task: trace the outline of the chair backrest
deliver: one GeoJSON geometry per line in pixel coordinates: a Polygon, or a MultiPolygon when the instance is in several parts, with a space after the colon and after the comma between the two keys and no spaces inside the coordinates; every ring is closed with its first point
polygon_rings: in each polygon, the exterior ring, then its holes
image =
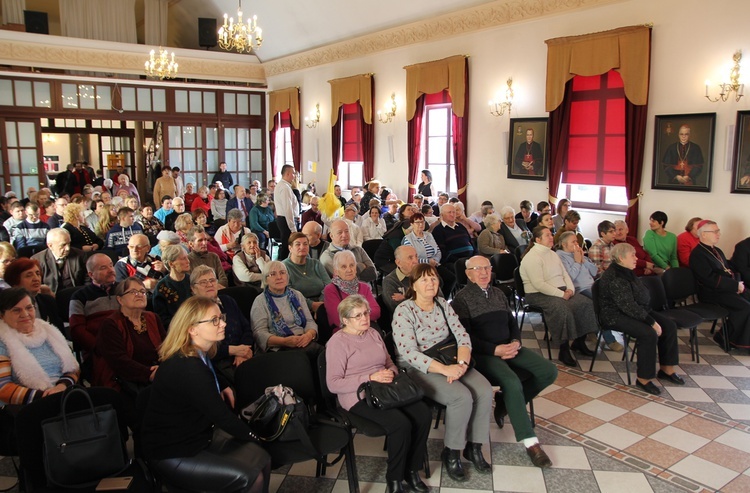
{"type": "Polygon", "coordinates": [[[292,388],[295,393],[310,403],[315,397],[315,391],[310,360],[305,352],[300,349],[290,350],[258,354],[237,367],[235,374],[235,383],[237,408],[242,409],[262,395],[267,387],[275,386],[280,384],[292,388]]]}
{"type": "Polygon", "coordinates": [[[259,288],[251,285],[247,285],[243,286],[238,286],[228,287],[220,291],[219,294],[230,296],[235,300],[243,313],[247,314],[248,321],[249,319],[249,313],[255,298],[263,291],[259,288]]]}
{"type": "Polygon", "coordinates": [[[324,351],[319,354],[317,362],[317,368],[320,384],[320,389],[323,402],[324,411],[333,411],[337,409],[337,404],[336,395],[331,392],[327,386],[326,373],[327,369],[326,356],[326,352],[324,351]]]}
{"type": "Polygon", "coordinates": [[[668,269],[663,273],[661,277],[668,302],[675,302],[680,303],[687,300],[695,295],[696,291],[695,282],[692,271],[688,268],[677,267],[668,269]]]}
{"type": "Polygon", "coordinates": [[[667,308],[667,299],[664,286],[662,280],[657,276],[644,276],[639,278],[640,280],[648,290],[650,298],[649,303],[650,308],[655,311],[661,311],[667,308]]]}
{"type": "Polygon", "coordinates": [[[82,288],[82,286],[74,286],[68,288],[58,289],[55,296],[59,316],[63,322],[67,323],[69,319],[69,315],[70,301],[74,293],[78,290],[82,288]]]}
{"type": "Polygon", "coordinates": [[[385,240],[381,239],[371,239],[363,242],[362,247],[365,251],[371,260],[375,258],[375,254],[381,243],[385,240]]]}
{"type": "MultiPolygon", "coordinates": [[[[55,417],[60,414],[63,393],[57,393],[23,406],[17,415],[15,424],[17,436],[24,438],[18,441],[18,453],[24,482],[28,485],[27,492],[45,488],[47,483],[44,462],[44,447],[41,423],[46,419],[55,417]]],[[[125,407],[120,393],[113,389],[100,387],[86,389],[95,407],[107,404],[111,404],[117,413],[123,445],[128,436],[125,415],[125,407]]],[[[68,412],[79,411],[88,408],[88,402],[81,398],[71,396],[67,408],[68,412]]]]}
{"type": "Polygon", "coordinates": [[[456,279],[456,288],[465,286],[469,282],[466,274],[466,262],[469,260],[466,258],[460,258],[454,262],[454,268],[456,279]]]}
{"type": "Polygon", "coordinates": [[[519,263],[520,264],[522,257],[527,247],[526,245],[520,245],[515,248],[514,253],[514,254],[516,258],[519,263]]]}
{"type": "Polygon", "coordinates": [[[518,259],[513,254],[497,254],[490,257],[490,262],[493,268],[493,271],[498,281],[507,281],[513,279],[513,272],[519,265],[518,259]]]}
{"type": "Polygon", "coordinates": [[[105,248],[100,250],[96,250],[95,253],[99,253],[107,255],[111,260],[113,264],[113,265],[117,263],[119,261],[120,257],[114,250],[105,248]]]}
{"type": "Polygon", "coordinates": [[[525,291],[523,281],[521,277],[520,271],[520,267],[516,267],[513,272],[513,277],[515,281],[516,289],[519,299],[525,298],[525,291]]]}
{"type": "Polygon", "coordinates": [[[600,307],[599,298],[601,294],[600,291],[600,281],[597,279],[592,286],[591,291],[592,289],[592,299],[595,315],[598,321],[599,319],[600,311],[600,307]]]}
{"type": "Polygon", "coordinates": [[[275,221],[270,221],[268,225],[268,230],[270,239],[278,241],[282,240],[281,239],[281,234],[279,229],[278,226],[275,221]]]}
{"type": "Polygon", "coordinates": [[[382,294],[380,294],[375,298],[380,308],[381,315],[377,322],[377,324],[380,328],[382,332],[388,334],[392,332],[392,314],[389,308],[385,303],[382,294]]]}
{"type": "Polygon", "coordinates": [[[31,246],[26,246],[18,248],[17,253],[18,258],[23,257],[29,258],[35,254],[41,251],[47,249],[46,244],[41,245],[31,246]]]}

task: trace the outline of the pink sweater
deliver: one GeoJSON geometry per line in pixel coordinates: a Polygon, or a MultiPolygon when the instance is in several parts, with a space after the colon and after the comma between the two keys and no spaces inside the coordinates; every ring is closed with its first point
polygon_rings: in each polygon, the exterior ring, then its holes
{"type": "Polygon", "coordinates": [[[379,333],[371,328],[361,336],[349,334],[341,330],[333,335],[326,345],[326,358],[327,366],[326,381],[329,389],[332,393],[337,394],[341,407],[348,410],[358,402],[357,390],[360,384],[369,381],[369,376],[377,371],[387,368],[397,373],[399,371],[389,356],[384,343],[379,333]]]}
{"type": "MultiPolygon", "coordinates": [[[[330,283],[323,289],[323,299],[328,319],[329,324],[333,329],[333,334],[340,330],[340,319],[338,313],[338,304],[348,296],[334,284],[330,283]]],[[[363,282],[359,282],[358,294],[362,295],[368,302],[370,309],[370,321],[376,321],[379,319],[381,314],[379,305],[375,299],[369,285],[363,282]]]]}

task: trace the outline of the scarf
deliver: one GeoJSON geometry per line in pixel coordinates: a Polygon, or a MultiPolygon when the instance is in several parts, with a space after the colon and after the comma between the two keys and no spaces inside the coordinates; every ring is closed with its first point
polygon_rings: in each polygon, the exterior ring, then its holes
{"type": "Polygon", "coordinates": [[[278,295],[272,294],[268,288],[264,289],[264,294],[267,305],[271,313],[272,319],[272,332],[276,335],[282,337],[293,336],[294,334],[283,318],[273,298],[286,298],[292,308],[294,316],[294,323],[300,327],[304,328],[306,324],[306,317],[298,300],[291,288],[287,287],[282,295],[278,295]]]}
{"type": "Polygon", "coordinates": [[[0,341],[6,346],[13,370],[17,377],[20,384],[26,387],[37,390],[45,390],[54,386],[56,381],[49,376],[28,349],[39,347],[47,343],[60,360],[62,374],[77,371],[79,366],[65,339],[59,330],[47,322],[36,319],[31,334],[22,334],[9,326],[4,322],[0,320],[0,341]]]}
{"type": "Polygon", "coordinates": [[[359,290],[359,280],[356,278],[350,281],[346,281],[342,279],[338,276],[333,276],[332,283],[347,295],[353,295],[358,294],[359,290]]]}

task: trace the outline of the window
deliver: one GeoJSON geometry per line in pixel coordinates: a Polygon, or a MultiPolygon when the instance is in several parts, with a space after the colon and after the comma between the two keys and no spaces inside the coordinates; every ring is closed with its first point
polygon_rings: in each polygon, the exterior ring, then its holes
{"type": "Polygon", "coordinates": [[[570,126],[570,131],[563,169],[562,183],[558,191],[559,197],[569,197],[573,202],[575,207],[625,212],[627,208],[627,199],[625,190],[625,98],[622,79],[616,71],[597,76],[575,76],[572,83],[570,126]]]}
{"type": "Polygon", "coordinates": [[[274,179],[278,179],[281,174],[281,168],[285,165],[294,166],[293,159],[290,127],[291,129],[290,112],[286,111],[279,114],[276,120],[276,127],[275,150],[273,168],[273,175],[274,179]],[[279,123],[280,116],[280,125],[279,123]]]}
{"type": "Polygon", "coordinates": [[[427,169],[431,171],[433,178],[433,192],[436,196],[438,192],[457,193],[457,184],[452,141],[452,106],[446,90],[442,92],[425,96],[425,114],[422,139],[424,149],[420,169],[427,169]]]}
{"type": "Polygon", "coordinates": [[[364,154],[363,149],[362,126],[362,110],[359,102],[342,105],[339,117],[343,119],[341,128],[342,128],[341,148],[340,152],[341,160],[338,170],[338,184],[347,189],[351,189],[354,186],[362,186],[364,181],[363,172],[363,158],[364,154]]]}

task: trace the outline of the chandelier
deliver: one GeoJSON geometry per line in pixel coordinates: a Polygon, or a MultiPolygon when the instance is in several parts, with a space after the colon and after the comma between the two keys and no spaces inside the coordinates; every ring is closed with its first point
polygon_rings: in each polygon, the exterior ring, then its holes
{"type": "Polygon", "coordinates": [[[149,58],[145,63],[145,72],[148,77],[163,79],[168,78],[173,78],[177,75],[178,69],[178,64],[175,60],[175,56],[174,52],[170,53],[160,47],[158,59],[156,53],[153,49],[150,51],[149,58]]]}
{"type": "Polygon", "coordinates": [[[228,51],[247,52],[260,48],[263,42],[262,29],[257,26],[257,16],[253,15],[252,19],[248,19],[246,24],[243,21],[243,16],[241,4],[241,0],[239,0],[237,15],[237,23],[234,22],[234,18],[225,13],[223,26],[218,30],[218,43],[221,48],[228,51]]]}

